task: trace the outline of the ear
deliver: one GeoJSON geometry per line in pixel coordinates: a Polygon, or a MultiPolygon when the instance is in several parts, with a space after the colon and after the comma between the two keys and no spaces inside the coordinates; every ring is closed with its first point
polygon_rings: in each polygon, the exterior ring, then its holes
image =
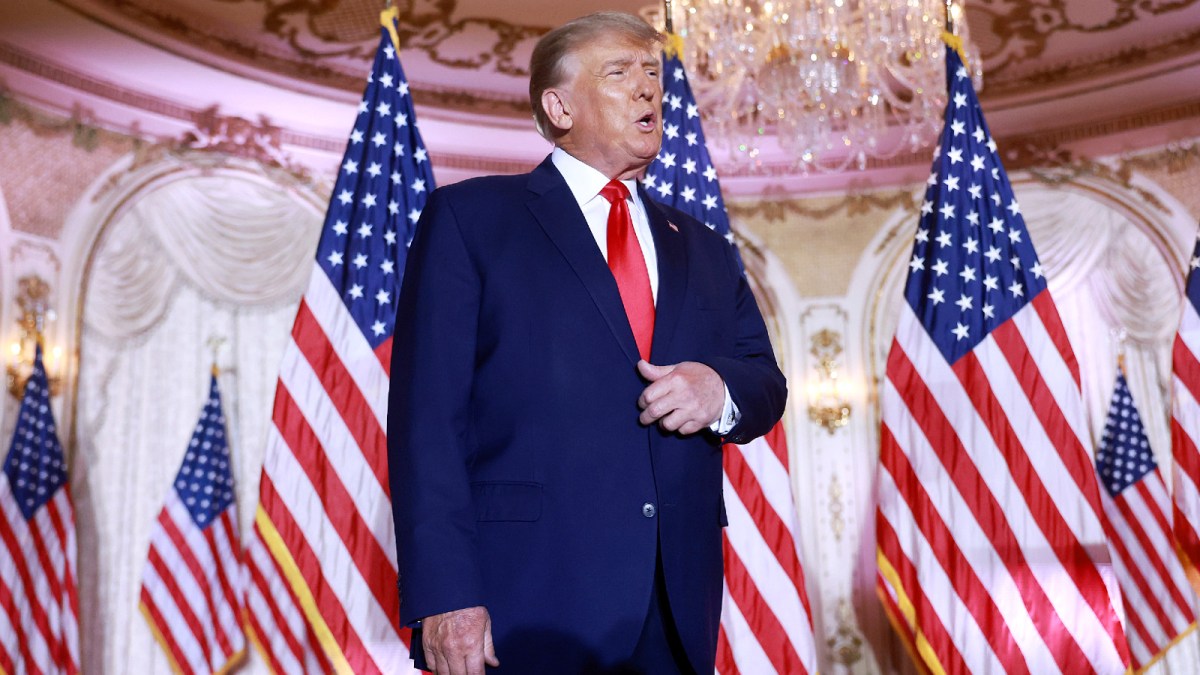
{"type": "Polygon", "coordinates": [[[565,92],[552,88],[544,91],[541,98],[541,105],[550,123],[560,132],[564,132],[572,128],[573,122],[569,103],[564,98],[565,92]]]}

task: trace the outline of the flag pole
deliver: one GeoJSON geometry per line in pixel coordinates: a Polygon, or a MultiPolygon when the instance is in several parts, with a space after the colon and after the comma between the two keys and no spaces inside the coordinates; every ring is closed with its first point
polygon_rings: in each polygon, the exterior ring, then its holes
{"type": "Polygon", "coordinates": [[[664,0],[664,22],[665,32],[668,34],[674,34],[673,23],[673,4],[672,0],[664,0]]]}

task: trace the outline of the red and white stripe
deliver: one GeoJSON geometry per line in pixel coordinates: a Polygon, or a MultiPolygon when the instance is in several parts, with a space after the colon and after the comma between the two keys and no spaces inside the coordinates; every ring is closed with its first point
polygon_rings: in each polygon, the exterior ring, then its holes
{"type": "MultiPolygon", "coordinates": [[[[245,565],[248,578],[246,600],[246,626],[247,632],[271,672],[291,675],[325,673],[332,670],[291,586],[285,578],[279,564],[270,553],[257,523],[245,550],[245,565]]],[[[260,510],[259,517],[265,517],[260,510]]]]}
{"type": "MultiPolygon", "coordinates": [[[[414,673],[408,654],[409,631],[398,626],[397,566],[386,459],[386,417],[390,340],[372,351],[322,269],[316,265],[301,305],[281,365],[270,434],[260,486],[260,508],[271,527],[260,529],[270,551],[286,550],[287,556],[274,553],[333,668],[343,673],[414,673]]],[[[251,619],[266,623],[263,607],[250,604],[251,619]]]]}
{"type": "Polygon", "coordinates": [[[1128,649],[1107,583],[1091,555],[1105,556],[1099,487],[1090,453],[1077,365],[1049,292],[1042,293],[954,365],[949,365],[908,304],[903,302],[882,393],[883,418],[877,520],[880,594],[930,671],[957,673],[1051,673],[1068,671],[1125,672],[1128,649]]]}
{"type": "Polygon", "coordinates": [[[1200,316],[1189,298],[1184,296],[1181,324],[1174,343],[1173,356],[1173,397],[1171,427],[1173,455],[1173,527],[1176,540],[1192,570],[1200,565],[1200,360],[1196,359],[1200,351],[1200,316]]]}
{"type": "Polygon", "coordinates": [[[743,446],[726,445],[724,464],[724,495],[729,524],[724,533],[725,586],[716,664],[718,673],[817,673],[817,662],[810,607],[797,545],[797,517],[788,468],[788,450],[781,422],[766,436],[743,446]]]}
{"type": "Polygon", "coordinates": [[[16,504],[6,473],[0,472],[0,630],[0,673],[58,673],[73,674],[79,672],[78,603],[76,581],[76,547],[74,510],[68,488],[64,486],[26,522],[16,504]]]}
{"type": "Polygon", "coordinates": [[[140,593],[140,607],[176,671],[185,675],[222,672],[245,652],[245,639],[241,624],[241,600],[245,584],[245,574],[240,561],[240,545],[236,530],[236,508],[231,505],[205,528],[198,528],[176,490],[171,489],[153,530],[140,593]]]}
{"type": "Polygon", "coordinates": [[[1171,645],[1196,619],[1196,597],[1176,552],[1169,519],[1170,499],[1160,472],[1156,469],[1112,498],[1103,490],[1102,496],[1111,531],[1110,540],[1114,567],[1124,599],[1126,629],[1135,669],[1144,668],[1171,645]]]}

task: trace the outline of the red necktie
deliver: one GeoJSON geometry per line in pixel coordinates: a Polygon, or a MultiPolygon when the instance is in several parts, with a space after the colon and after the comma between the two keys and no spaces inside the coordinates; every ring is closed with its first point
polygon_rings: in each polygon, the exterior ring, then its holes
{"type": "Polygon", "coordinates": [[[644,256],[634,229],[627,201],[630,194],[625,185],[613,179],[600,191],[600,195],[611,203],[607,224],[608,265],[613,274],[642,359],[649,360],[654,327],[655,309],[650,283],[644,256]]]}

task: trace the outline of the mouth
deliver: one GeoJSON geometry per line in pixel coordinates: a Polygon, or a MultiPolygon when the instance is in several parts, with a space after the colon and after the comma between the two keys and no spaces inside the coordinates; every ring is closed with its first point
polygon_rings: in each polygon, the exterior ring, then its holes
{"type": "Polygon", "coordinates": [[[640,129],[644,131],[652,131],[656,129],[657,116],[653,111],[649,111],[635,121],[635,125],[640,129]]]}

